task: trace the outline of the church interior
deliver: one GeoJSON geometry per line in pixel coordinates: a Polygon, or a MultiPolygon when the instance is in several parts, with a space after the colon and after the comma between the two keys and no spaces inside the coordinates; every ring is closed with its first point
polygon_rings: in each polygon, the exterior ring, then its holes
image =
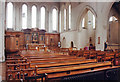
{"type": "Polygon", "coordinates": [[[112,0],[108,2],[108,0],[101,1],[99,0],[97,1],[91,0],[91,2],[75,0],[74,1],[70,0],[62,1],[64,0],[47,0],[49,1],[39,0],[0,0],[0,41],[0,81],[18,81],[22,82],[24,81],[31,82],[62,81],[75,81],[77,80],[83,82],[94,80],[98,82],[112,81],[119,82],[120,72],[120,31],[119,33],[120,27],[120,0],[112,0]]]}

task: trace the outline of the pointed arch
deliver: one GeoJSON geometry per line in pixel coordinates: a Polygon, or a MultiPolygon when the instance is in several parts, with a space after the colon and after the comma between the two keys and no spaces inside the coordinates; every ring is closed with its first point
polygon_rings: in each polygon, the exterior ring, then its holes
{"type": "MultiPolygon", "coordinates": [[[[95,11],[91,6],[87,5],[83,8],[82,13],[80,12],[81,13],[78,18],[76,26],[78,30],[81,29],[79,30],[83,29],[81,27],[81,22],[82,20],[85,16],[89,10],[93,13],[94,17],[97,18],[97,15],[95,11]],[[79,26],[79,27],[78,28],[78,26],[79,26]]],[[[97,22],[95,19],[95,24],[97,22]]]]}

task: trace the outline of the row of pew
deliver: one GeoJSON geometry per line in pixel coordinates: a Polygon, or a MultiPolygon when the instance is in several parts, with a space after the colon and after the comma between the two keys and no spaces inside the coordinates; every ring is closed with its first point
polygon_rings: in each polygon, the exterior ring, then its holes
{"type": "MultiPolygon", "coordinates": [[[[110,76],[108,72],[106,77],[106,73],[109,70],[116,69],[114,70],[119,69],[119,66],[113,66],[113,62],[111,61],[105,61],[99,62],[98,59],[92,58],[88,58],[85,56],[66,55],[37,55],[39,56],[28,55],[22,56],[24,55],[20,55],[18,56],[12,56],[7,58],[6,61],[6,79],[9,80],[28,80],[26,81],[37,80],[45,81],[54,80],[68,80],[72,79],[73,80],[78,79],[83,80],[83,79],[82,75],[86,74],[88,74],[84,76],[86,76],[92,73],[101,72],[103,73],[101,74],[105,74],[105,78],[104,76],[103,80],[110,76]],[[77,78],[80,77],[81,77],[81,78],[77,78]]],[[[91,78],[94,76],[95,79],[97,79],[99,75],[97,77],[94,73],[93,76],[91,78]]],[[[88,79],[90,79],[89,77],[88,79]]],[[[117,71],[118,73],[118,70],[117,71]]]]}
{"type": "MultiPolygon", "coordinates": [[[[120,52],[112,52],[102,51],[88,50],[69,50],[69,55],[74,56],[81,57],[85,57],[87,59],[96,59],[100,62],[107,61],[115,61],[119,59],[120,59],[120,52]]],[[[118,65],[118,64],[117,63],[117,65],[118,65]]]]}

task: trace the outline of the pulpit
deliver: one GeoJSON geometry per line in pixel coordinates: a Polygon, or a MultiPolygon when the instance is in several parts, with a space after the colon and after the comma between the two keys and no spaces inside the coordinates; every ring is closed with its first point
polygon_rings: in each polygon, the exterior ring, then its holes
{"type": "Polygon", "coordinates": [[[5,48],[6,52],[13,52],[20,51],[18,50],[24,47],[24,43],[23,45],[24,42],[23,37],[24,39],[23,32],[13,31],[15,32],[11,31],[7,31],[5,37],[5,48]]]}

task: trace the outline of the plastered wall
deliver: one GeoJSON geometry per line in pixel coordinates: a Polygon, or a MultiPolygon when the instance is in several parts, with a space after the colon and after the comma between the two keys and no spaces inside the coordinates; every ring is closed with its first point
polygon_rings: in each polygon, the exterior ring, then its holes
{"type": "MultiPolygon", "coordinates": [[[[74,46],[78,48],[78,49],[83,48],[86,46],[88,46],[89,40],[89,36],[88,36],[91,31],[89,29],[85,30],[87,29],[82,29],[80,24],[81,22],[82,17],[84,16],[84,12],[86,8],[89,9],[95,14],[96,18],[96,27],[95,31],[92,31],[92,33],[96,34],[94,35],[95,39],[94,38],[96,49],[97,50],[104,50],[104,43],[107,39],[107,34],[108,22],[107,24],[108,19],[108,15],[110,10],[113,3],[111,3],[103,2],[105,3],[99,2],[100,3],[94,2],[90,3],[72,3],[72,29],[70,30],[65,30],[67,31],[62,30],[61,37],[61,41],[62,45],[61,43],[62,47],[64,47],[69,48],[70,46],[70,42],[72,41],[74,42],[74,46]],[[100,37],[100,44],[98,44],[98,37],[100,37]],[[65,41],[63,41],[63,36],[65,39],[65,41]]],[[[61,4],[61,6],[65,5],[63,4],[61,4]]],[[[65,7],[63,7],[61,7],[63,8],[65,7]]]]}

